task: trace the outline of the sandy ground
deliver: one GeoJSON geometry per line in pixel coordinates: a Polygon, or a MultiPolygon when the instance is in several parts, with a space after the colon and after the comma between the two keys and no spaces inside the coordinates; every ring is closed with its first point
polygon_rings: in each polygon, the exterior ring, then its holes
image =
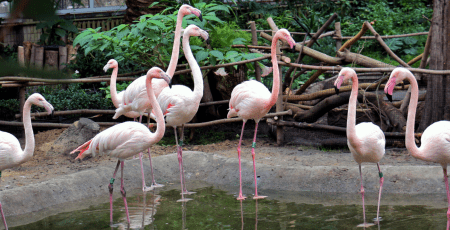
{"type": "MultiPolygon", "coordinates": [[[[117,160],[108,156],[101,156],[93,158],[87,158],[82,161],[74,160],[75,155],[64,155],[48,156],[47,153],[53,143],[65,129],[54,129],[52,130],[35,133],[35,137],[36,145],[34,155],[32,159],[18,167],[2,171],[2,180],[0,186],[0,191],[39,182],[45,181],[58,176],[70,174],[87,169],[104,166],[109,167],[117,160]]],[[[356,166],[347,148],[343,148],[339,150],[321,149],[293,144],[289,144],[279,147],[273,139],[267,137],[257,139],[256,162],[274,166],[286,161],[288,166],[356,166]]],[[[237,150],[238,140],[227,140],[219,143],[204,145],[187,145],[183,147],[183,151],[196,151],[215,154],[231,158],[237,158],[237,150]]],[[[380,165],[429,165],[430,163],[419,161],[408,155],[404,148],[391,148],[386,151],[386,154],[380,165]]],[[[153,145],[151,149],[152,156],[156,157],[177,152],[175,146],[163,146],[153,145]]],[[[242,145],[242,158],[251,161],[251,139],[244,139],[242,145]]],[[[20,139],[22,146],[24,146],[24,140],[20,139]]],[[[148,158],[148,154],[144,154],[144,158],[148,158]]]]}

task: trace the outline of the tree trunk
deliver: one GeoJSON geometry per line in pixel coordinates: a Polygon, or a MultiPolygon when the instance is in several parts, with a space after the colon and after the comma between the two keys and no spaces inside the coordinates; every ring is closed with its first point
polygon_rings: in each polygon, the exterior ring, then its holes
{"type": "MultiPolygon", "coordinates": [[[[430,69],[439,70],[449,69],[450,65],[450,45],[449,41],[450,25],[450,2],[442,0],[433,0],[433,16],[431,26],[432,38],[431,36],[430,65],[429,63],[430,69]]],[[[419,128],[420,132],[426,129],[428,126],[437,121],[444,120],[450,120],[450,75],[434,75],[428,78],[427,90],[424,113],[419,128]]]]}
{"type": "Polygon", "coordinates": [[[164,9],[161,7],[155,6],[151,8],[147,8],[156,0],[126,0],[127,10],[126,8],[126,13],[124,19],[125,19],[125,23],[130,24],[134,23],[141,15],[150,14],[155,14],[159,12],[164,9]]]}

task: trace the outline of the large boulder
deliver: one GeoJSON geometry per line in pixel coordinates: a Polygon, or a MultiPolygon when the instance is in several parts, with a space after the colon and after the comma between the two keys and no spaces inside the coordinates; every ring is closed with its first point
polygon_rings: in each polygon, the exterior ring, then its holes
{"type": "Polygon", "coordinates": [[[48,154],[48,155],[52,155],[61,154],[68,155],[71,151],[75,149],[82,144],[93,138],[97,134],[98,134],[100,130],[100,126],[95,122],[87,118],[81,118],[80,120],[75,122],[60,135],[54,142],[48,154]]]}

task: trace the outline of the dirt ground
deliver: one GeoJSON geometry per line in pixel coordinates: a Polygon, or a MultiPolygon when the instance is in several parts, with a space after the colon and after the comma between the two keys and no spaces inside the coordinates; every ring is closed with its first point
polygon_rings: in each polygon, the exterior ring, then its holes
{"type": "MultiPolygon", "coordinates": [[[[51,147],[53,143],[65,129],[54,129],[35,133],[35,139],[36,145],[33,158],[29,161],[16,168],[3,170],[0,191],[29,184],[41,182],[62,175],[74,173],[83,170],[100,166],[110,166],[117,160],[108,156],[100,156],[93,158],[84,159],[83,161],[75,160],[76,155],[69,156],[65,155],[50,156],[46,154],[51,147]]],[[[256,160],[259,163],[270,165],[277,165],[279,161],[290,162],[289,164],[294,166],[333,165],[353,165],[357,164],[352,160],[351,155],[346,147],[336,150],[322,148],[308,147],[300,144],[307,142],[300,137],[305,135],[312,137],[308,141],[314,141],[314,136],[320,139],[320,135],[309,132],[288,129],[286,133],[287,144],[279,147],[271,137],[258,138],[256,160]]],[[[237,158],[236,148],[239,140],[228,140],[214,144],[202,145],[187,145],[183,147],[184,151],[198,151],[217,154],[227,157],[237,158]]],[[[386,155],[382,161],[382,164],[391,165],[426,165],[428,163],[417,160],[408,155],[404,148],[392,148],[387,150],[386,155]]],[[[176,146],[165,146],[153,145],[151,149],[152,156],[156,157],[176,152],[176,146]]],[[[242,146],[242,158],[252,161],[250,150],[252,138],[244,138],[242,146]]],[[[20,139],[23,148],[24,144],[24,138],[20,139]]],[[[249,135],[253,130],[249,127],[249,135]]],[[[143,155],[148,158],[147,154],[143,155]]]]}

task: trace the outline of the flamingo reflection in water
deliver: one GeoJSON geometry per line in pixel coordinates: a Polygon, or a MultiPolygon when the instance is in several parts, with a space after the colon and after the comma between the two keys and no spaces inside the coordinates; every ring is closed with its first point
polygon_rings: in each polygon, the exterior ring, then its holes
{"type": "Polygon", "coordinates": [[[154,216],[157,210],[157,207],[160,203],[161,195],[156,194],[155,189],[151,192],[145,192],[141,193],[137,196],[135,201],[131,200],[128,204],[129,208],[130,226],[129,228],[126,227],[128,226],[126,217],[121,217],[120,222],[112,226],[112,228],[121,230],[122,229],[144,229],[144,227],[152,224],[154,220],[154,216]]]}

